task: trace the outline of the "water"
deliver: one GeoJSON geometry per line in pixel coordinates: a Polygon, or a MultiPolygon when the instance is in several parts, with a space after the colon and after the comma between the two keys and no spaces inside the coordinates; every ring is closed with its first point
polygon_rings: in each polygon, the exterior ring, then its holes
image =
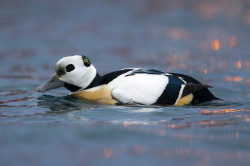
{"type": "Polygon", "coordinates": [[[31,0],[21,1],[10,0],[1,2],[0,19],[0,32],[1,40],[0,49],[1,63],[0,86],[0,165],[62,165],[84,166],[93,165],[201,165],[250,165],[250,143],[250,112],[250,73],[250,54],[249,50],[250,18],[249,2],[245,0],[213,1],[185,1],[181,0],[173,1],[154,0],[118,1],[77,1],[41,1],[31,0]],[[101,74],[127,67],[142,67],[187,74],[213,86],[212,93],[225,100],[200,104],[195,106],[173,107],[129,106],[112,106],[95,104],[72,99],[64,89],[55,90],[44,94],[35,92],[35,89],[53,73],[56,61],[63,57],[76,54],[84,54],[88,56],[101,74]]]}

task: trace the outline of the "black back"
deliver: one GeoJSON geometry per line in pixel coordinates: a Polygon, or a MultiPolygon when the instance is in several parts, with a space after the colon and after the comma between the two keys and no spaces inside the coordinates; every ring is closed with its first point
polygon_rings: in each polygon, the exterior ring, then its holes
{"type": "Polygon", "coordinates": [[[97,86],[107,84],[122,74],[123,74],[127,72],[133,70],[131,69],[123,69],[125,70],[116,71],[109,73],[103,76],[101,76],[97,73],[94,79],[89,86],[84,89],[87,89],[92,88],[97,86]]]}
{"type": "Polygon", "coordinates": [[[119,76],[123,74],[132,70],[134,69],[122,69],[124,70],[115,71],[107,74],[103,76],[102,76],[100,84],[107,84],[119,76]]]}

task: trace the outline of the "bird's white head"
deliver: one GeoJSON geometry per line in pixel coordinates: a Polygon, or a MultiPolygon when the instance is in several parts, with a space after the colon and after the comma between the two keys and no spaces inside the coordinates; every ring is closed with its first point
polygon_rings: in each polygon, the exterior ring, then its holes
{"type": "Polygon", "coordinates": [[[80,89],[84,89],[91,84],[91,83],[94,79],[97,73],[96,68],[92,65],[90,61],[86,56],[78,55],[73,55],[75,56],[71,56],[65,57],[61,59],[56,63],[56,67],[54,75],[45,83],[39,87],[38,86],[37,91],[42,92],[52,89],[59,88],[57,87],[65,86],[67,89],[67,86],[79,87],[80,89]]]}
{"type": "Polygon", "coordinates": [[[87,87],[93,80],[95,77],[97,72],[95,68],[91,63],[89,59],[86,56],[76,55],[75,56],[71,56],[65,57],[59,60],[56,64],[56,74],[58,78],[62,81],[66,83],[80,87],[83,89],[87,87]]]}

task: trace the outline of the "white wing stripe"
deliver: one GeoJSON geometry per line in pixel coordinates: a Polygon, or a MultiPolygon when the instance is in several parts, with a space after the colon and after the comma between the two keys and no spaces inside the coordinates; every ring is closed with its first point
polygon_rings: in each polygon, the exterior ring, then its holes
{"type": "Polygon", "coordinates": [[[180,89],[178,97],[175,103],[175,106],[177,104],[181,97],[185,86],[183,83],[181,86],[181,89],[180,89]]]}

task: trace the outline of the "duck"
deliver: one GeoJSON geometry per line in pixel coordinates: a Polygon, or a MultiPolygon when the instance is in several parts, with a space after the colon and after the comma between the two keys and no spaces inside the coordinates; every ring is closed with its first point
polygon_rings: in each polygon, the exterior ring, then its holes
{"type": "Polygon", "coordinates": [[[209,90],[212,86],[200,82],[190,76],[177,73],[168,73],[153,69],[135,68],[127,68],[111,72],[102,76],[98,72],[96,68],[92,64],[89,58],[84,55],[75,55],[73,56],[68,56],[61,59],[56,63],[56,68],[54,74],[44,83],[35,90],[38,92],[45,92],[57,88],[64,87],[70,91],[70,95],[74,98],[94,103],[116,105],[147,105],[170,106],[178,106],[191,105],[204,102],[208,102],[214,100],[221,100],[214,96],[209,90]]]}

